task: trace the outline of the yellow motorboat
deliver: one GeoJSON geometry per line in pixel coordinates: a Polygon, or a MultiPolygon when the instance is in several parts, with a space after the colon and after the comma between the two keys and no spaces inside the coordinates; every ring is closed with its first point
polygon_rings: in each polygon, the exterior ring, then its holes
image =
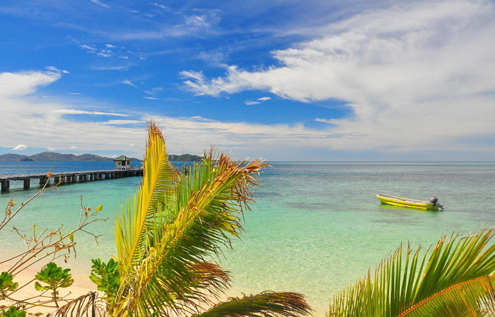
{"type": "Polygon", "coordinates": [[[426,201],[414,199],[400,197],[388,195],[377,194],[377,198],[379,199],[382,204],[386,204],[390,205],[403,207],[420,209],[427,210],[434,210],[443,209],[443,206],[438,202],[438,198],[434,197],[429,200],[431,201],[426,201]]]}

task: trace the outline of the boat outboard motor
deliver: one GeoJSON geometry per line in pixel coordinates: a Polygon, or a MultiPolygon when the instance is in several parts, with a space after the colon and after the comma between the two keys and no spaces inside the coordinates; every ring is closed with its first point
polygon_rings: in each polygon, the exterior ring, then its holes
{"type": "Polygon", "coordinates": [[[433,196],[430,200],[430,203],[432,203],[436,206],[437,206],[442,209],[443,209],[443,205],[439,204],[438,202],[438,198],[434,197],[433,196]]]}

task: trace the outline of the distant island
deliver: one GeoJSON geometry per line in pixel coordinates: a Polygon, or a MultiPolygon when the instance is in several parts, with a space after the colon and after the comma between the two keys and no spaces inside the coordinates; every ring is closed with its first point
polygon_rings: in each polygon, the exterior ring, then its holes
{"type": "MultiPolygon", "coordinates": [[[[65,161],[113,161],[113,159],[108,157],[104,157],[92,154],[84,154],[80,155],[68,154],[64,154],[52,152],[42,152],[42,153],[31,155],[30,156],[15,154],[6,154],[0,155],[0,161],[65,161]]],[[[203,158],[200,156],[189,154],[183,154],[181,155],[169,155],[169,161],[181,161],[186,162],[197,161],[203,158]]],[[[141,159],[131,158],[131,160],[136,161],[141,161],[141,159]]]]}

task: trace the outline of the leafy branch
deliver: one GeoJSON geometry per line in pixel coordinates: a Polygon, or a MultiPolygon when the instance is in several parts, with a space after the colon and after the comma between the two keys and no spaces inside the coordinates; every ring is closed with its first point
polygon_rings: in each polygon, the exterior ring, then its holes
{"type": "MultiPolygon", "coordinates": [[[[0,258],[0,265],[8,266],[7,271],[0,273],[0,301],[7,300],[17,303],[17,306],[27,309],[38,306],[49,307],[59,307],[59,301],[67,302],[71,299],[59,296],[57,289],[70,286],[72,279],[68,269],[63,269],[57,266],[53,261],[60,259],[67,263],[72,252],[76,258],[76,242],[74,238],[76,233],[84,233],[94,237],[96,244],[101,236],[89,231],[87,227],[96,222],[109,220],[106,218],[98,218],[98,214],[103,208],[102,204],[93,210],[83,205],[83,197],[81,196],[80,216],[77,225],[71,230],[64,232],[64,224],[53,230],[49,229],[39,230],[35,224],[32,228],[32,232],[27,234],[15,227],[11,228],[25,245],[25,250],[5,259],[0,258]],[[16,275],[37,264],[41,264],[49,262],[37,275],[35,279],[25,282],[21,285],[13,280],[16,275]],[[43,292],[39,295],[20,299],[16,294],[36,280],[44,282],[49,286],[42,286],[39,282],[35,282],[36,289],[43,292]],[[52,294],[47,299],[44,294],[51,290],[52,294]]],[[[0,231],[6,227],[25,207],[37,197],[46,191],[57,187],[60,183],[47,189],[48,180],[42,188],[26,201],[16,208],[16,203],[12,198],[8,201],[3,219],[0,223],[0,231]]],[[[6,315],[10,309],[6,311],[0,311],[0,316],[6,315]]],[[[11,310],[14,315],[18,311],[11,310]]],[[[51,177],[51,171],[46,176],[51,177]]]]}

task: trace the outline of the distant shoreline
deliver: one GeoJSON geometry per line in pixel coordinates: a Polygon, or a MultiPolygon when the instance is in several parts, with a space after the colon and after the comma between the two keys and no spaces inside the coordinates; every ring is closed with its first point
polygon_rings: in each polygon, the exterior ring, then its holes
{"type": "MultiPolygon", "coordinates": [[[[84,161],[89,162],[96,162],[113,161],[113,158],[105,157],[100,156],[92,154],[84,154],[80,155],[68,154],[64,154],[53,152],[42,152],[42,153],[31,155],[7,154],[0,155],[0,161],[6,162],[41,161],[69,161],[80,162],[84,161]]],[[[183,154],[181,155],[169,155],[169,161],[197,161],[203,158],[200,156],[189,154],[183,154]]],[[[131,158],[131,161],[141,161],[141,159],[131,158]]]]}

